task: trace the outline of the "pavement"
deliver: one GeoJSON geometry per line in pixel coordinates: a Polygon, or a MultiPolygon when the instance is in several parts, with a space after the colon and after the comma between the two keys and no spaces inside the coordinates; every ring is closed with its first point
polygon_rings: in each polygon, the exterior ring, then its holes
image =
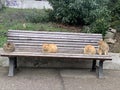
{"type": "Polygon", "coordinates": [[[91,72],[87,69],[57,69],[33,68],[19,68],[19,69],[16,73],[14,77],[9,77],[7,76],[8,70],[8,68],[4,67],[0,67],[0,90],[120,90],[120,71],[118,70],[104,70],[105,78],[101,79],[99,79],[97,78],[95,73],[91,72]]]}

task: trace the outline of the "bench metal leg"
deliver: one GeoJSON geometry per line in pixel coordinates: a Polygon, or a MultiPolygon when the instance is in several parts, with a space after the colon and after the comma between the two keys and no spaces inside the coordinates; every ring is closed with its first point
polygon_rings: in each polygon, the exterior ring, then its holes
{"type": "Polygon", "coordinates": [[[9,57],[9,69],[8,76],[14,76],[14,73],[16,65],[14,64],[18,63],[16,61],[16,57],[9,57]]]}
{"type": "Polygon", "coordinates": [[[103,62],[105,61],[99,61],[98,74],[98,78],[104,78],[103,71],[103,62]]]}
{"type": "Polygon", "coordinates": [[[93,60],[92,62],[92,66],[91,71],[94,72],[96,71],[96,60],[93,60]]]}
{"type": "Polygon", "coordinates": [[[17,57],[13,57],[15,58],[14,62],[15,66],[15,70],[17,67],[17,57]]]}

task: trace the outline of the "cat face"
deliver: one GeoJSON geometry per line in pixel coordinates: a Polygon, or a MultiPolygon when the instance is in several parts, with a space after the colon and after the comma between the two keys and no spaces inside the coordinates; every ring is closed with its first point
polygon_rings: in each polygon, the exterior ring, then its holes
{"type": "Polygon", "coordinates": [[[43,50],[46,51],[48,50],[49,44],[46,44],[46,43],[42,45],[43,50]]]}
{"type": "Polygon", "coordinates": [[[105,41],[101,40],[98,42],[98,47],[99,45],[98,50],[98,54],[101,55],[103,55],[101,54],[107,55],[109,50],[109,46],[105,41]]]}
{"type": "Polygon", "coordinates": [[[96,50],[94,46],[90,45],[86,45],[84,48],[84,54],[96,54],[96,50]]]}
{"type": "Polygon", "coordinates": [[[56,53],[57,51],[57,45],[55,44],[43,44],[42,47],[43,52],[56,53]]]}
{"type": "Polygon", "coordinates": [[[98,45],[102,45],[104,42],[102,39],[98,42],[98,45]]]}
{"type": "Polygon", "coordinates": [[[10,42],[8,42],[3,45],[3,50],[7,52],[13,52],[15,49],[15,45],[12,43],[10,42]]]}

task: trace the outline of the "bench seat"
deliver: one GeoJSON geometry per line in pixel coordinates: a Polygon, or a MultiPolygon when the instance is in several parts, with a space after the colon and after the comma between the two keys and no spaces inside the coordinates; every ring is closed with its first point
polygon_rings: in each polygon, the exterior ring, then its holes
{"type": "Polygon", "coordinates": [[[92,55],[82,54],[78,54],[64,53],[48,53],[34,52],[15,52],[7,53],[3,51],[2,53],[1,51],[1,56],[14,57],[18,56],[18,57],[22,56],[27,57],[42,57],[57,58],[72,58],[81,59],[92,60],[96,59],[97,60],[111,60],[111,57],[108,55],[92,55]]]}
{"type": "Polygon", "coordinates": [[[15,51],[13,52],[8,53],[3,51],[0,54],[1,56],[5,56],[9,58],[9,63],[10,61],[9,67],[9,71],[8,76],[14,76],[14,69],[17,68],[17,57],[38,57],[43,58],[41,57],[52,58],[65,58],[72,59],[91,60],[93,61],[91,71],[95,71],[97,69],[98,74],[97,72],[98,77],[101,78],[103,77],[103,62],[107,60],[112,60],[111,56],[107,55],[97,55],[99,54],[91,55],[83,54],[83,50],[85,45],[93,45],[97,50],[98,46],[98,41],[103,38],[101,34],[82,33],[64,32],[54,32],[42,31],[38,31],[20,30],[8,30],[7,37],[8,39],[6,40],[15,44],[15,51]],[[42,44],[45,43],[53,43],[57,45],[58,47],[58,52],[56,53],[43,53],[42,50],[42,44]],[[99,63],[98,69],[96,67],[96,62],[98,59],[99,63]]]}

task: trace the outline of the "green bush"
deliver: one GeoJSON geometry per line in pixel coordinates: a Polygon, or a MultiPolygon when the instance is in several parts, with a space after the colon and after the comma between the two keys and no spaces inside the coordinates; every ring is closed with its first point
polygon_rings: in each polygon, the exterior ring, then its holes
{"type": "Polygon", "coordinates": [[[106,20],[102,18],[103,19],[98,19],[93,23],[90,25],[90,29],[91,27],[90,32],[96,33],[100,33],[104,36],[109,27],[110,23],[106,20]]]}
{"type": "Polygon", "coordinates": [[[118,0],[118,1],[115,6],[113,10],[114,14],[115,15],[118,17],[116,18],[120,20],[120,0],[118,0]]]}
{"type": "Polygon", "coordinates": [[[52,12],[49,14],[52,16],[50,16],[53,21],[55,21],[66,24],[79,25],[87,26],[88,27],[83,27],[83,32],[96,33],[102,33],[104,36],[107,29],[108,30],[109,25],[110,27],[110,23],[109,23],[111,19],[111,12],[108,8],[109,0],[48,0],[52,6],[53,8],[52,12]]]}
{"type": "Polygon", "coordinates": [[[111,9],[111,13],[112,19],[111,17],[111,22],[110,26],[116,29],[118,30],[116,31],[120,31],[120,0],[110,0],[109,4],[108,5],[110,11],[111,9]]]}
{"type": "Polygon", "coordinates": [[[88,26],[84,26],[83,25],[82,32],[87,33],[100,33],[104,36],[110,25],[110,23],[104,19],[98,19],[90,25],[88,26]]]}
{"type": "Polygon", "coordinates": [[[99,0],[48,0],[52,6],[53,8],[52,12],[51,13],[51,17],[53,21],[61,22],[62,23],[66,24],[81,25],[79,24],[84,25],[89,25],[95,21],[97,21],[95,20],[102,16],[103,13],[108,14],[107,8],[106,5],[107,4],[109,0],[101,0],[103,1],[99,0]]]}

